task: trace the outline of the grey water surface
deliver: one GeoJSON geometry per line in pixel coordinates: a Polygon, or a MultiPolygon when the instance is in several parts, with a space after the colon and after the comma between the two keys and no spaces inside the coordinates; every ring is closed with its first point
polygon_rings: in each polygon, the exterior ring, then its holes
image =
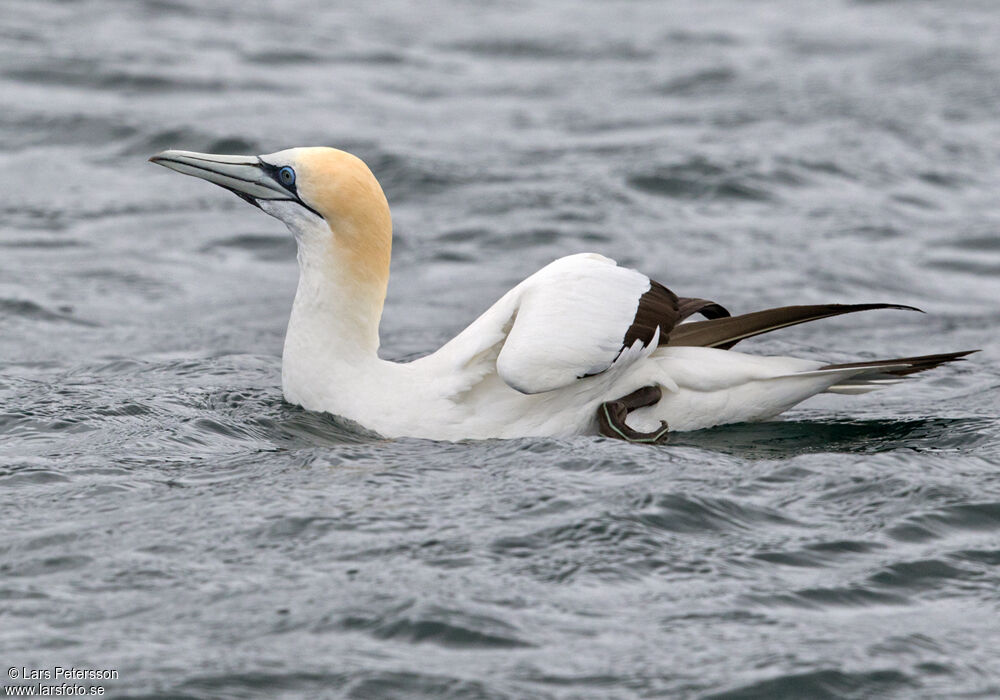
{"type": "Polygon", "coordinates": [[[116,669],[106,696],[125,698],[931,698],[1000,696],[1000,302],[1000,5],[989,0],[952,2],[515,0],[351,3],[175,0],[0,1],[0,664],[6,667],[116,669]],[[884,311],[815,323],[744,343],[746,351],[841,361],[984,348],[980,354],[876,395],[816,398],[775,422],[676,435],[666,448],[638,447],[594,437],[453,443],[377,439],[331,416],[308,413],[282,401],[279,353],[297,274],[293,241],[281,225],[217,187],[152,166],[145,158],[164,148],[255,155],[297,145],[334,145],[364,157],[386,188],[397,228],[382,355],[409,359],[438,347],[520,279],[557,256],[595,250],[637,267],[684,295],[712,298],[738,312],[790,303],[890,301],[919,306],[928,314],[884,311]]]}

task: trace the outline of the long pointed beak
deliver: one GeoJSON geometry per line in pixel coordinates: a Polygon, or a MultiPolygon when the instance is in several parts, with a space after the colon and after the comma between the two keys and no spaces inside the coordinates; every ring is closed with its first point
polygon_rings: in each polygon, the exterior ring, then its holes
{"type": "Polygon", "coordinates": [[[179,172],[209,181],[231,191],[257,207],[257,200],[287,200],[296,201],[295,197],[273,177],[273,172],[277,169],[262,162],[258,157],[208,154],[177,150],[167,150],[150,157],[149,161],[179,172]]]}

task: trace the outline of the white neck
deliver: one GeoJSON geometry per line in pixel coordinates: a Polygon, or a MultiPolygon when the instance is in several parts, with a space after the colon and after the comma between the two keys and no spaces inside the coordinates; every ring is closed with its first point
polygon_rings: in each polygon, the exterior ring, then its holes
{"type": "Polygon", "coordinates": [[[299,280],[285,339],[282,362],[282,384],[287,400],[313,410],[330,410],[330,395],[344,394],[378,364],[379,326],[386,290],[387,276],[366,275],[354,265],[324,221],[315,217],[288,223],[295,236],[298,248],[299,280]]]}
{"type": "Polygon", "coordinates": [[[347,360],[356,360],[366,357],[375,357],[379,346],[379,326],[384,298],[384,291],[371,284],[359,284],[357,279],[338,267],[333,250],[324,242],[319,245],[300,239],[298,257],[300,273],[286,340],[286,349],[290,338],[296,343],[316,346],[310,351],[317,357],[330,355],[347,360]]]}

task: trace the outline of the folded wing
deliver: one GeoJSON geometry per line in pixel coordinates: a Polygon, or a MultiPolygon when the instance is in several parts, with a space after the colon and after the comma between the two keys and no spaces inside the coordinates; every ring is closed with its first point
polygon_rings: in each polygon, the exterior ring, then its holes
{"type": "Polygon", "coordinates": [[[896,309],[920,311],[913,307],[894,304],[834,304],[779,307],[732,317],[725,308],[709,300],[681,297],[636,270],[618,266],[614,260],[595,254],[580,254],[557,259],[513,289],[429,361],[456,362],[464,370],[462,377],[474,377],[454,390],[462,392],[495,368],[502,381],[518,391],[531,394],[555,390],[649,355],[658,345],[707,347],[729,349],[743,339],[806,322],[865,310],[896,309]],[[681,323],[696,312],[707,320],[681,323]]]}
{"type": "Polygon", "coordinates": [[[707,300],[679,298],[667,288],[634,270],[618,266],[614,261],[599,255],[583,254],[559,259],[523,282],[511,326],[496,361],[497,371],[505,383],[524,393],[539,393],[567,386],[581,378],[601,373],[614,366],[633,362],[667,340],[680,322],[696,312],[710,318],[721,318],[729,314],[724,308],[707,300]]]}

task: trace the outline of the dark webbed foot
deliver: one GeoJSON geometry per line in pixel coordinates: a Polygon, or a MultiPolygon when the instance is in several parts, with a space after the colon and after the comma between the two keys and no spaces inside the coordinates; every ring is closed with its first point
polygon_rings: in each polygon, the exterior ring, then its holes
{"type": "Polygon", "coordinates": [[[668,441],[668,424],[663,420],[659,429],[649,432],[643,432],[637,431],[628,426],[625,421],[628,414],[634,410],[656,404],[662,398],[662,390],[657,386],[646,386],[618,399],[600,404],[597,411],[600,433],[605,436],[637,443],[662,444],[668,441]]]}

